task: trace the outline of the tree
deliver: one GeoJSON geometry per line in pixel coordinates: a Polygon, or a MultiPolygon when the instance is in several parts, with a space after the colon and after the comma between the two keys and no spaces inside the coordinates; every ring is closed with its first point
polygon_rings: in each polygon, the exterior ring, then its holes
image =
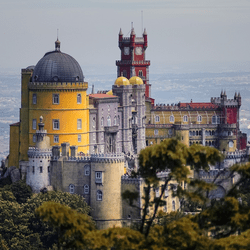
{"type": "MultiPolygon", "coordinates": [[[[162,200],[163,195],[167,187],[171,180],[174,180],[180,183],[184,181],[194,187],[192,192],[178,188],[177,195],[186,197],[190,200],[196,201],[200,201],[204,200],[203,196],[204,190],[212,190],[213,185],[201,181],[189,179],[190,172],[190,168],[196,170],[196,171],[200,169],[208,170],[210,164],[214,164],[223,158],[217,149],[210,147],[206,147],[199,145],[193,145],[189,148],[178,140],[174,139],[168,139],[170,140],[165,140],[159,144],[142,149],[139,156],[139,167],[138,171],[131,174],[135,177],[141,177],[145,180],[144,197],[143,196],[144,202],[142,212],[142,217],[140,229],[140,232],[145,234],[147,236],[158,212],[158,208],[164,204],[164,200],[162,200]],[[164,182],[161,187],[159,197],[155,198],[151,203],[150,194],[151,189],[157,187],[159,184],[160,180],[164,182]],[[163,178],[159,177],[158,172],[169,170],[169,174],[163,178]],[[153,205],[153,213],[151,216],[148,212],[148,208],[153,205]]],[[[129,195],[134,199],[136,198],[136,194],[130,194],[126,192],[123,197],[129,199],[129,195]]]]}

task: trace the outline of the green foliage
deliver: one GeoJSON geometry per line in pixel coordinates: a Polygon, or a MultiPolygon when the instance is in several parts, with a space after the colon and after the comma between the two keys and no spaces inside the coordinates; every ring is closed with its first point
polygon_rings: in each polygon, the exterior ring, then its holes
{"type": "Polygon", "coordinates": [[[5,178],[1,178],[0,181],[0,188],[2,188],[7,185],[11,185],[12,184],[11,177],[9,176],[5,178]]]}
{"type": "Polygon", "coordinates": [[[32,195],[32,191],[31,187],[26,184],[24,180],[19,180],[21,181],[16,182],[11,185],[11,190],[16,199],[17,202],[20,203],[25,203],[32,195]]]}

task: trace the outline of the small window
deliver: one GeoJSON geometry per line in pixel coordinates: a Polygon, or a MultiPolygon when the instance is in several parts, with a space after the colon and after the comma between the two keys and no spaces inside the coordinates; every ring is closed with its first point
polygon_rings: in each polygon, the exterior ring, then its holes
{"type": "Polygon", "coordinates": [[[234,144],[233,141],[229,141],[229,148],[233,148],[234,144]]]}
{"type": "Polygon", "coordinates": [[[169,119],[171,121],[169,122],[174,122],[174,120],[175,120],[173,115],[171,115],[169,119]]]}
{"type": "Polygon", "coordinates": [[[116,126],[116,115],[114,118],[114,126],[116,126]]]}
{"type": "Polygon", "coordinates": [[[72,184],[70,184],[69,187],[69,192],[70,194],[74,194],[75,190],[75,186],[72,184]]]}
{"type": "Polygon", "coordinates": [[[220,116],[217,116],[217,124],[220,124],[220,116]]]}
{"type": "Polygon", "coordinates": [[[101,121],[101,126],[104,126],[104,118],[102,116],[101,121]]]}
{"type": "Polygon", "coordinates": [[[107,126],[111,126],[111,119],[109,115],[107,118],[107,126]]]}
{"type": "Polygon", "coordinates": [[[173,199],[172,204],[172,211],[175,211],[175,201],[173,199]]]}
{"type": "Polygon", "coordinates": [[[154,131],[154,135],[158,135],[158,130],[156,128],[154,131]]]}
{"type": "Polygon", "coordinates": [[[188,121],[188,117],[189,116],[185,115],[183,117],[183,122],[187,122],[188,121]]]}
{"type": "Polygon", "coordinates": [[[33,104],[37,104],[37,94],[33,94],[32,99],[33,104]]]}
{"type": "Polygon", "coordinates": [[[82,99],[81,94],[77,94],[77,104],[81,104],[82,103],[82,99]]]}
{"type": "Polygon", "coordinates": [[[126,77],[127,77],[127,71],[125,70],[123,70],[123,76],[126,77]]]}
{"type": "Polygon", "coordinates": [[[102,183],[102,172],[100,171],[96,171],[95,174],[95,182],[98,183],[102,183]]]}
{"type": "Polygon", "coordinates": [[[160,193],[159,188],[158,186],[155,190],[155,197],[158,197],[156,198],[160,197],[160,193]]]}
{"type": "Polygon", "coordinates": [[[142,70],[139,70],[138,75],[140,77],[144,76],[143,75],[143,74],[142,70]]]}
{"type": "Polygon", "coordinates": [[[97,201],[102,201],[103,197],[103,194],[101,190],[97,190],[97,201]]]}
{"type": "Polygon", "coordinates": [[[212,118],[212,124],[216,124],[217,122],[217,118],[218,117],[214,116],[212,118]]]}
{"type": "Polygon", "coordinates": [[[117,123],[118,127],[120,124],[120,116],[118,114],[117,123]]]}
{"type": "Polygon", "coordinates": [[[81,142],[81,135],[79,133],[78,138],[78,142],[81,142]]]}
{"type": "Polygon", "coordinates": [[[38,120],[34,119],[32,121],[32,129],[35,130],[36,130],[37,126],[37,121],[38,120]]]}
{"type": "Polygon", "coordinates": [[[59,104],[59,94],[53,94],[53,104],[59,104]]]}
{"type": "Polygon", "coordinates": [[[155,116],[155,122],[159,122],[160,121],[160,117],[158,116],[159,115],[155,116]]]}
{"type": "Polygon", "coordinates": [[[50,173],[50,166],[48,166],[48,173],[50,173]]]}
{"type": "Polygon", "coordinates": [[[201,122],[202,121],[202,117],[203,116],[199,115],[197,117],[197,122],[201,122]]]}
{"type": "Polygon", "coordinates": [[[35,172],[35,168],[36,167],[32,166],[32,171],[34,175],[35,172]]]}
{"type": "Polygon", "coordinates": [[[43,171],[43,167],[41,166],[38,168],[40,169],[40,173],[44,172],[43,171]]]}
{"type": "Polygon", "coordinates": [[[82,129],[82,120],[81,119],[77,119],[77,128],[78,130],[82,129]]]}
{"type": "Polygon", "coordinates": [[[94,116],[92,123],[93,128],[95,128],[96,124],[96,120],[94,116]]]}
{"type": "Polygon", "coordinates": [[[59,135],[54,135],[54,143],[59,143],[59,135]]]}
{"type": "Polygon", "coordinates": [[[85,184],[87,185],[84,185],[84,194],[89,194],[89,185],[85,184]]]}
{"type": "Polygon", "coordinates": [[[34,134],[33,137],[33,141],[35,144],[36,140],[36,134],[34,134]]]}
{"type": "Polygon", "coordinates": [[[54,119],[53,122],[53,130],[59,130],[59,120],[58,119],[54,119]]]}
{"type": "Polygon", "coordinates": [[[89,165],[85,165],[84,168],[84,170],[85,176],[89,176],[90,174],[90,166],[89,165]]]}
{"type": "Polygon", "coordinates": [[[168,197],[169,196],[168,187],[166,187],[165,192],[164,196],[165,194],[165,197],[168,197]]]}

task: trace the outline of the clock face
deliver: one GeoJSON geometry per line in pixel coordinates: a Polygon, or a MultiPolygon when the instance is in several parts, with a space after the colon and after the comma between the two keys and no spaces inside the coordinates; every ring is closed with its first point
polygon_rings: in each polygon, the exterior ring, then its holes
{"type": "Polygon", "coordinates": [[[136,55],[142,55],[142,47],[136,47],[135,50],[136,55]]]}
{"type": "Polygon", "coordinates": [[[130,50],[129,47],[124,47],[124,55],[129,55],[130,50]]]}

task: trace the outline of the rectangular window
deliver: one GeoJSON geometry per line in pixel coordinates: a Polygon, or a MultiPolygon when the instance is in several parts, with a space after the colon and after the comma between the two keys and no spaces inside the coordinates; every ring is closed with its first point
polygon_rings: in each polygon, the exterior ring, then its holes
{"type": "Polygon", "coordinates": [[[58,119],[54,119],[53,122],[53,130],[59,130],[59,120],[58,119]]]}
{"type": "Polygon", "coordinates": [[[160,121],[160,117],[159,116],[155,116],[155,122],[159,122],[160,121]]]}
{"type": "Polygon", "coordinates": [[[155,196],[157,199],[160,195],[159,187],[158,186],[155,190],[155,196]]]}
{"type": "Polygon", "coordinates": [[[202,116],[200,115],[197,116],[197,121],[200,122],[202,121],[202,116]]]}
{"type": "Polygon", "coordinates": [[[34,134],[33,137],[33,141],[35,144],[36,140],[36,134],[34,134]]]}
{"type": "Polygon", "coordinates": [[[82,120],[81,119],[77,119],[77,127],[78,131],[80,129],[82,129],[82,120]]]}
{"type": "Polygon", "coordinates": [[[102,183],[102,172],[100,171],[96,171],[95,174],[95,182],[98,183],[102,183]]]}
{"type": "Polygon", "coordinates": [[[33,94],[32,99],[33,104],[37,104],[37,94],[33,94]]]}
{"type": "Polygon", "coordinates": [[[78,142],[81,142],[81,135],[78,135],[78,142]]]}
{"type": "Polygon", "coordinates": [[[37,122],[36,119],[33,119],[32,124],[32,129],[35,130],[36,130],[37,126],[37,122]]]}
{"type": "Polygon", "coordinates": [[[59,104],[59,94],[53,94],[53,104],[59,104]]]}
{"type": "Polygon", "coordinates": [[[77,94],[77,104],[81,104],[82,103],[82,99],[81,94],[77,94]]]}
{"type": "Polygon", "coordinates": [[[36,167],[32,166],[32,171],[34,175],[35,172],[35,168],[36,167]]]}
{"type": "Polygon", "coordinates": [[[186,116],[187,115],[183,116],[183,122],[187,122],[188,121],[188,117],[186,116]]]}
{"type": "Polygon", "coordinates": [[[40,167],[39,170],[40,168],[40,173],[44,172],[43,171],[43,167],[41,165],[40,167]]]}
{"type": "Polygon", "coordinates": [[[59,143],[59,135],[54,135],[54,143],[59,143]]]}
{"type": "Polygon", "coordinates": [[[154,131],[154,135],[158,135],[158,130],[156,128],[154,131]]]}

